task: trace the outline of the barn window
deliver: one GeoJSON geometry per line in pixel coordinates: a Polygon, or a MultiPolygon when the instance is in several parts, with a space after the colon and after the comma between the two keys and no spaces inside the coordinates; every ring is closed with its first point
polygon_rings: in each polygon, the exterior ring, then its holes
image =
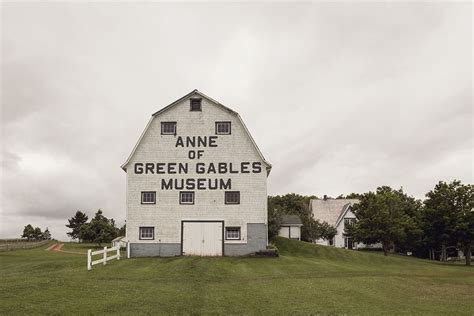
{"type": "Polygon", "coordinates": [[[142,240],[153,240],[154,238],[154,227],[140,227],[139,230],[139,239],[142,240]]]}
{"type": "Polygon", "coordinates": [[[180,194],[180,204],[194,204],[194,192],[188,191],[181,191],[180,194]]]}
{"type": "Polygon", "coordinates": [[[201,99],[190,99],[190,111],[202,111],[201,104],[201,99]]]}
{"type": "Polygon", "coordinates": [[[161,125],[161,134],[164,135],[176,135],[176,127],[177,123],[175,122],[162,122],[161,125]]]}
{"type": "Polygon", "coordinates": [[[227,240],[240,240],[240,234],[241,230],[240,227],[226,227],[226,231],[225,238],[227,240]]]}
{"type": "Polygon", "coordinates": [[[215,131],[216,134],[219,135],[226,135],[231,134],[231,122],[216,122],[215,131]]]}
{"type": "Polygon", "coordinates": [[[141,192],[141,204],[156,204],[156,192],[154,191],[148,191],[144,192],[141,192]]]}
{"type": "Polygon", "coordinates": [[[238,191],[226,191],[225,194],[225,204],[240,204],[240,192],[238,191]]]}

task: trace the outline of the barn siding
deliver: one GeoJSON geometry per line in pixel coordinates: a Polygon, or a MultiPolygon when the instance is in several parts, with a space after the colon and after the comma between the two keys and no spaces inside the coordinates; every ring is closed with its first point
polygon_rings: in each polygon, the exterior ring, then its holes
{"type": "MultiPolygon", "coordinates": [[[[132,253],[137,255],[155,253],[159,243],[173,245],[181,243],[181,220],[223,220],[226,226],[241,226],[241,241],[225,241],[229,244],[243,246],[239,248],[256,251],[266,247],[267,201],[267,174],[264,163],[240,121],[235,115],[203,98],[202,103],[202,112],[189,112],[189,98],[154,118],[132,157],[127,165],[127,240],[137,245],[132,253]],[[224,190],[195,190],[195,205],[179,205],[179,190],[161,190],[161,178],[169,179],[206,178],[232,179],[232,191],[240,191],[240,205],[224,205],[224,190]],[[232,125],[231,135],[218,135],[218,148],[204,147],[204,156],[198,160],[190,160],[187,153],[194,148],[175,148],[177,136],[215,136],[215,121],[230,121],[232,125]],[[196,162],[210,163],[231,162],[238,167],[242,161],[262,161],[262,172],[257,174],[195,174],[194,169],[196,162]],[[135,162],[164,162],[189,163],[189,173],[169,175],[143,174],[134,174],[133,167],[135,162]],[[139,226],[155,226],[155,240],[139,240],[139,226]],[[177,121],[177,135],[161,135],[161,122],[177,121]],[[156,191],[156,205],[141,205],[141,191],[156,191]],[[255,236],[247,230],[247,223],[259,223],[261,227],[265,227],[265,245],[261,242],[254,242],[255,239],[262,240],[263,229],[257,230],[255,236]],[[147,244],[155,244],[150,250],[144,250],[147,244]]],[[[229,250],[232,254],[240,251],[229,250]]]]}

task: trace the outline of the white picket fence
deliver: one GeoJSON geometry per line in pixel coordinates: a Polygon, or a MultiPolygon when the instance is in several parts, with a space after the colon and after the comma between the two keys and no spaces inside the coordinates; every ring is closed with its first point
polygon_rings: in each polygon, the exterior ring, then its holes
{"type": "Polygon", "coordinates": [[[87,255],[87,270],[91,270],[93,265],[103,263],[103,265],[106,265],[107,261],[109,261],[115,259],[120,260],[120,247],[113,247],[109,248],[105,247],[104,248],[103,250],[93,251],[89,248],[87,255]],[[92,256],[96,255],[100,255],[101,254],[103,255],[101,259],[96,260],[92,260],[92,256]],[[111,256],[106,255],[109,252],[116,252],[116,254],[111,256]]]}

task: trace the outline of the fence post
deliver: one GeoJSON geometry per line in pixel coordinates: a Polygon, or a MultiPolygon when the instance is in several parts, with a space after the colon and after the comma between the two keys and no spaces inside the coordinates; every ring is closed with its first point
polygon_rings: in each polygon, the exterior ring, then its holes
{"type": "Polygon", "coordinates": [[[120,246],[117,246],[117,260],[120,260],[120,246]]]}
{"type": "Polygon", "coordinates": [[[90,249],[88,249],[87,258],[87,269],[90,270],[92,269],[92,263],[91,265],[92,257],[91,259],[92,255],[91,254],[92,250],[90,249]]]}
{"type": "Polygon", "coordinates": [[[104,247],[104,251],[103,258],[104,262],[103,260],[103,265],[106,265],[107,257],[107,247],[104,247]]]}

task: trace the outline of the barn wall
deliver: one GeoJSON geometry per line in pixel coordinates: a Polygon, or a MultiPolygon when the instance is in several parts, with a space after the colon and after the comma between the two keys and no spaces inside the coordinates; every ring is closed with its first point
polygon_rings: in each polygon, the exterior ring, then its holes
{"type": "Polygon", "coordinates": [[[248,236],[247,243],[243,244],[241,243],[237,243],[229,244],[231,243],[224,244],[224,254],[227,256],[239,256],[244,255],[260,250],[265,249],[267,244],[267,226],[264,224],[252,224],[248,223],[247,228],[248,236]]]}
{"type": "Polygon", "coordinates": [[[130,243],[130,257],[149,257],[160,256],[164,257],[175,256],[181,255],[181,243],[176,244],[166,243],[130,243]]]}
{"type": "MultiPolygon", "coordinates": [[[[137,149],[127,166],[127,239],[136,245],[132,254],[147,254],[143,245],[152,244],[172,245],[181,243],[181,220],[223,220],[226,226],[241,226],[241,241],[225,241],[229,244],[241,245],[240,249],[248,249],[250,244],[265,248],[261,242],[254,243],[254,240],[261,240],[263,233],[261,229],[248,230],[247,223],[256,223],[265,228],[265,247],[266,241],[267,207],[267,173],[262,160],[237,117],[203,98],[202,103],[202,112],[189,112],[189,98],[154,118],[137,149]],[[169,179],[206,178],[231,179],[232,183],[231,191],[240,191],[240,205],[224,205],[224,190],[195,190],[195,205],[179,205],[179,190],[161,190],[161,178],[169,179]],[[242,161],[262,162],[262,172],[246,174],[195,174],[195,162],[211,163],[226,162],[239,166],[242,161]],[[218,135],[217,143],[219,147],[191,148],[176,148],[177,136],[215,136],[215,121],[231,121],[232,127],[231,135],[218,135]],[[145,163],[170,162],[189,163],[189,174],[135,174],[133,166],[136,162],[145,163]],[[139,226],[155,226],[155,240],[139,240],[139,226]],[[177,135],[161,135],[161,125],[163,121],[177,121],[177,135]],[[156,191],[157,204],[153,205],[141,205],[141,191],[156,191]],[[204,150],[203,158],[197,160],[188,159],[188,151],[198,149],[204,150]]],[[[231,247],[228,249],[236,249],[239,247],[231,247]]]]}

